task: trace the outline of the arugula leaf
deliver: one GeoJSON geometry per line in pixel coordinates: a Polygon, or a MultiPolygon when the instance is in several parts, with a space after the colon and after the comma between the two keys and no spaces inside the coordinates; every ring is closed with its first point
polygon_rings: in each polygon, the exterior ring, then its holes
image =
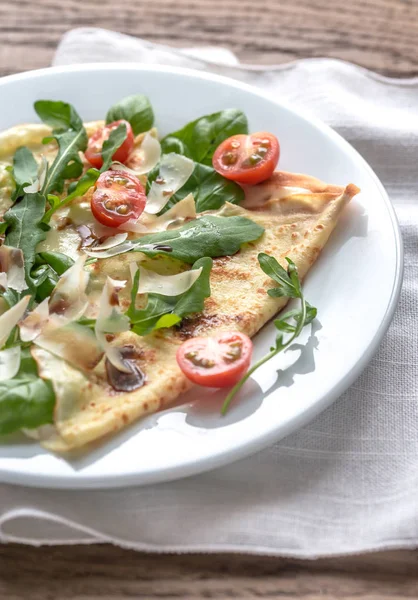
{"type": "Polygon", "coordinates": [[[30,350],[22,350],[21,362],[19,371],[14,378],[4,381],[0,381],[0,435],[8,434],[23,428],[35,428],[41,425],[53,422],[53,411],[55,403],[55,396],[50,381],[44,380],[38,376],[36,363],[31,356],[30,350]]]}
{"type": "Polygon", "coordinates": [[[70,194],[65,197],[62,201],[57,197],[50,194],[48,196],[48,200],[51,205],[51,207],[45,214],[43,222],[48,224],[52,216],[57,210],[65,206],[74,199],[84,195],[96,182],[100,174],[100,171],[94,168],[90,168],[77,182],[72,182],[75,184],[70,194]]]}
{"type": "MultiPolygon", "coordinates": [[[[143,336],[149,334],[156,328],[158,321],[171,312],[172,308],[172,304],[159,296],[150,294],[145,308],[141,310],[134,309],[136,312],[131,311],[132,331],[139,335],[143,336]]],[[[176,316],[174,324],[180,320],[180,318],[176,316]]],[[[139,272],[137,274],[139,277],[139,272]]]]}
{"type": "MultiPolygon", "coordinates": [[[[46,195],[56,192],[62,193],[65,180],[79,177],[83,170],[83,165],[78,152],[86,150],[88,138],[81,118],[70,104],[59,101],[39,100],[34,105],[36,113],[45,123],[53,128],[53,136],[58,144],[58,154],[49,169],[41,192],[46,195]]],[[[45,138],[43,142],[49,142],[52,138],[45,138]]]]}
{"type": "Polygon", "coordinates": [[[49,296],[57,285],[59,277],[49,264],[44,264],[32,269],[31,273],[31,277],[35,290],[35,301],[39,303],[49,296]]]}
{"type": "Polygon", "coordinates": [[[264,228],[248,218],[239,216],[223,217],[205,215],[186,224],[179,228],[147,235],[134,242],[133,251],[141,252],[147,255],[154,256],[160,254],[172,257],[190,264],[205,256],[210,257],[229,256],[238,252],[242,244],[248,242],[256,240],[263,234],[264,228]]]}
{"type": "Polygon", "coordinates": [[[13,159],[13,163],[12,174],[16,184],[16,188],[11,199],[14,201],[25,193],[22,188],[27,184],[31,184],[38,177],[38,165],[31,151],[26,147],[21,147],[16,150],[13,159]]]}
{"type": "Polygon", "coordinates": [[[26,281],[30,289],[33,289],[34,283],[31,277],[31,270],[35,260],[36,248],[39,242],[46,238],[45,230],[42,224],[45,208],[45,197],[39,193],[34,194],[25,194],[22,199],[15,204],[5,213],[4,218],[8,226],[7,234],[5,240],[6,245],[21,249],[25,258],[25,271],[26,281]]]}
{"type": "MultiPolygon", "coordinates": [[[[258,258],[260,266],[266,274],[279,284],[278,287],[268,290],[268,294],[272,297],[283,297],[295,298],[300,297],[300,289],[299,285],[295,286],[295,283],[290,274],[292,271],[294,279],[296,273],[293,269],[288,273],[278,262],[275,258],[264,253],[260,253],[258,258]]],[[[291,260],[287,258],[286,260],[291,260]]]]}
{"type": "Polygon", "coordinates": [[[58,144],[58,153],[47,174],[42,191],[46,195],[55,192],[62,193],[65,180],[79,177],[83,170],[83,165],[78,152],[86,150],[88,138],[84,127],[77,131],[71,130],[55,135],[55,138],[58,144]]]}
{"type": "Polygon", "coordinates": [[[110,108],[106,116],[106,123],[108,124],[122,119],[128,121],[133,129],[134,135],[150,130],[152,128],[154,121],[154,114],[150,103],[147,97],[141,94],[126,97],[110,108]]]}
{"type": "Polygon", "coordinates": [[[275,297],[291,297],[300,299],[300,307],[289,311],[281,315],[281,318],[274,321],[274,324],[278,332],[276,337],[275,344],[271,349],[269,353],[255,363],[232,389],[226,397],[221,410],[221,414],[225,415],[234,396],[249,378],[257,369],[279,353],[289,347],[299,335],[304,327],[313,321],[317,314],[317,309],[310,305],[305,299],[301,286],[296,266],[290,258],[286,257],[288,264],[288,270],[284,270],[274,257],[261,253],[258,256],[260,266],[264,272],[275,280],[280,286],[267,292],[276,291],[275,297]],[[284,332],[290,334],[290,337],[285,341],[283,336],[284,332]]]}
{"type": "MultiPolygon", "coordinates": [[[[176,192],[161,212],[164,212],[191,193],[194,198],[197,212],[202,212],[208,210],[215,210],[221,207],[226,202],[237,204],[243,200],[245,195],[243,189],[236,183],[225,178],[215,171],[212,167],[195,162],[195,167],[191,176],[179,191],[176,192]]],[[[158,176],[159,169],[158,165],[148,174],[147,185],[147,193],[148,193],[152,183],[158,176]]]]}
{"type": "Polygon", "coordinates": [[[38,257],[46,264],[50,265],[55,272],[60,276],[69,268],[74,265],[74,260],[68,256],[59,252],[45,251],[38,254],[38,257]]]}
{"type": "Polygon", "coordinates": [[[112,130],[110,134],[108,139],[104,141],[102,148],[102,153],[103,164],[100,170],[101,173],[109,169],[113,156],[126,139],[127,135],[127,128],[125,123],[121,123],[117,128],[112,130]]]}
{"type": "Polygon", "coordinates": [[[35,300],[39,303],[43,301],[46,297],[50,296],[57,284],[60,276],[75,263],[70,257],[58,252],[43,252],[36,255],[35,266],[31,272],[31,276],[35,289],[35,300]]]}
{"type": "Polygon", "coordinates": [[[203,257],[195,262],[192,267],[192,269],[197,269],[202,268],[202,271],[199,277],[191,287],[179,297],[174,307],[173,312],[180,317],[203,311],[204,305],[204,299],[210,297],[211,292],[209,279],[213,263],[212,259],[208,257],[203,257]]]}
{"type": "Polygon", "coordinates": [[[214,152],[221,142],[233,135],[238,134],[248,134],[248,124],[246,116],[241,110],[235,109],[228,109],[205,116],[187,124],[181,129],[166,136],[161,142],[162,153],[166,153],[173,152],[184,155],[200,163],[211,165],[214,152]]]}
{"type": "Polygon", "coordinates": [[[54,133],[62,133],[70,129],[77,131],[83,129],[83,122],[71,104],[60,101],[44,100],[39,100],[34,103],[35,110],[41,120],[53,129],[54,133]]]}
{"type": "Polygon", "coordinates": [[[173,297],[164,296],[159,294],[148,294],[148,301],[146,307],[140,310],[136,309],[135,306],[139,282],[139,270],[135,276],[131,293],[131,304],[126,314],[130,319],[133,326],[132,330],[139,335],[146,335],[155,329],[170,327],[180,322],[183,317],[187,315],[202,311],[204,307],[204,299],[210,296],[210,285],[209,278],[212,266],[212,261],[210,257],[205,257],[198,260],[193,264],[192,269],[196,269],[203,268],[199,277],[189,289],[181,295],[173,297]]]}

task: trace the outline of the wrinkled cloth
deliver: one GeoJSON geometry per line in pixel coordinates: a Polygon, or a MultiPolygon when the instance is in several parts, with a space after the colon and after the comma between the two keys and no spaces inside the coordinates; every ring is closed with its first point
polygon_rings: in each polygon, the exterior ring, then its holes
{"type": "Polygon", "coordinates": [[[173,49],[99,29],[79,29],[66,34],[55,55],[54,65],[103,61],[123,61],[186,66],[220,73],[253,84],[288,101],[331,125],[363,155],[386,186],[397,213],[403,235],[405,255],[405,277],[400,302],[391,326],[376,356],[353,386],[311,424],[256,455],[208,473],[164,484],[106,491],[47,491],[0,484],[0,540],[39,544],[64,544],[110,542],[139,550],[186,552],[242,552],[303,557],[314,557],[387,548],[415,547],[418,543],[418,359],[416,354],[418,331],[418,79],[398,80],[385,78],[348,63],[327,59],[307,59],[276,67],[253,67],[240,64],[234,55],[223,48],[173,49]]]}

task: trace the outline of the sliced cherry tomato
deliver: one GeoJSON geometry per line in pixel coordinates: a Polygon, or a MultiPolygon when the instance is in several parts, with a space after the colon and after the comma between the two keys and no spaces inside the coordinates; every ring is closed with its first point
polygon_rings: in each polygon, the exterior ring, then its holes
{"type": "Polygon", "coordinates": [[[97,180],[91,201],[91,209],[94,216],[99,222],[108,227],[117,227],[130,220],[137,220],[144,210],[146,202],[146,197],[144,188],[137,178],[129,173],[124,171],[114,171],[110,170],[102,173],[97,180]]]}
{"type": "Polygon", "coordinates": [[[229,138],[224,141],[219,145],[214,154],[212,160],[214,169],[223,176],[228,179],[244,184],[256,184],[266,180],[271,176],[278,162],[280,153],[280,146],[278,140],[273,134],[266,132],[261,132],[248,135],[236,135],[229,138]]]}
{"type": "Polygon", "coordinates": [[[251,339],[243,333],[237,332],[225,332],[206,338],[202,337],[192,338],[183,343],[177,351],[176,357],[180,368],[189,380],[201,386],[222,388],[234,385],[248,369],[251,360],[253,345],[251,339]]]}
{"type": "Polygon", "coordinates": [[[85,157],[92,166],[100,169],[103,164],[103,160],[101,154],[104,141],[108,139],[112,130],[116,129],[120,124],[125,123],[127,130],[127,136],[125,140],[114,154],[112,159],[119,162],[124,163],[127,159],[134,147],[134,135],[130,123],[124,120],[118,120],[107,125],[99,129],[89,138],[87,150],[85,152],[85,157]]]}

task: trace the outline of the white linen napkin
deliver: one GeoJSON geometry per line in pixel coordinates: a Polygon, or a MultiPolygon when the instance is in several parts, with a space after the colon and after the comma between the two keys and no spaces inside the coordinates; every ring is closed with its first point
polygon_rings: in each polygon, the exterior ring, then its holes
{"type": "Polygon", "coordinates": [[[326,121],[356,147],[382,179],[396,208],[405,243],[405,280],[400,303],[393,323],[375,358],[355,384],[333,405],[308,426],[257,455],[209,473],[174,482],[146,487],[104,491],[48,491],[0,485],[0,540],[39,544],[68,544],[106,541],[141,550],[187,552],[244,552],[309,557],[418,545],[418,302],[418,79],[404,80],[387,79],[350,64],[329,59],[308,59],[269,69],[240,65],[231,53],[221,48],[174,50],[104,30],[82,29],[67,33],[56,52],[54,65],[100,61],[135,61],[181,65],[220,72],[259,86],[326,121]]]}

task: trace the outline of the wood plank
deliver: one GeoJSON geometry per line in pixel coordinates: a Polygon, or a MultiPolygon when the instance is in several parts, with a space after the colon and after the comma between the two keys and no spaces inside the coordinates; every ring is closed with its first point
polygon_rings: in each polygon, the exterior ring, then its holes
{"type": "Polygon", "coordinates": [[[216,0],[195,2],[191,0],[150,0],[116,4],[110,0],[69,0],[60,3],[55,0],[16,1],[0,0],[0,20],[2,35],[0,41],[0,74],[47,66],[50,62],[57,43],[65,31],[78,26],[100,26],[163,43],[178,45],[195,45],[216,44],[225,45],[237,53],[242,60],[267,64],[280,63],[304,56],[330,56],[356,62],[371,69],[392,75],[410,75],[418,73],[418,2],[414,0],[353,0],[349,3],[337,0],[331,3],[327,0],[266,0],[262,6],[253,0],[216,0]]]}
{"type": "Polygon", "coordinates": [[[118,600],[128,598],[186,598],[191,599],[214,598],[269,598],[315,600],[335,599],[342,600],[376,600],[385,598],[395,600],[418,597],[418,552],[409,551],[366,554],[362,556],[310,561],[236,555],[149,555],[104,545],[78,547],[32,548],[16,545],[0,547],[0,598],[6,600],[22,600],[29,597],[33,600],[65,599],[80,600],[118,600]]]}

